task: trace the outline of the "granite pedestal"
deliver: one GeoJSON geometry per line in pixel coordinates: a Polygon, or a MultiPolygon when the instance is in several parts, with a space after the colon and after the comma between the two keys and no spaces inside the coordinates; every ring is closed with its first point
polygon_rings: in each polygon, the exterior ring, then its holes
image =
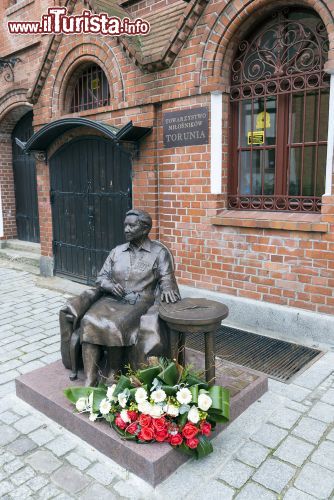
{"type": "MultiPolygon", "coordinates": [[[[74,406],[63,396],[63,391],[66,387],[83,385],[83,375],[79,373],[79,379],[74,382],[70,382],[69,377],[70,370],[65,370],[60,360],[49,365],[26,374],[16,379],[16,392],[17,396],[88,443],[131,472],[139,476],[154,486],[160,483],[176,470],[181,465],[190,458],[180,453],[167,444],[138,444],[134,442],[122,440],[112,428],[105,422],[90,422],[87,414],[73,413],[74,406]]],[[[231,421],[238,417],[244,410],[267,391],[267,377],[258,372],[223,361],[217,359],[216,376],[216,383],[231,390],[231,406],[230,411],[231,421]]],[[[199,366],[204,364],[203,355],[190,349],[186,350],[187,361],[199,366]]],[[[224,426],[219,426],[215,434],[223,430],[224,426]]]]}

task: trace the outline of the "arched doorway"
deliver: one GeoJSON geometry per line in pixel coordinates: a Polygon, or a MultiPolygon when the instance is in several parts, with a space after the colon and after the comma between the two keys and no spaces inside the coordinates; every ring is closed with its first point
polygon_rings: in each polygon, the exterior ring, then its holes
{"type": "Polygon", "coordinates": [[[39,225],[36,175],[35,160],[33,156],[25,154],[22,150],[16,143],[16,138],[23,142],[27,142],[33,134],[33,114],[31,110],[23,116],[18,122],[14,128],[12,134],[12,144],[13,166],[15,193],[16,213],[17,235],[18,239],[33,242],[40,242],[39,225]]]}
{"type": "Polygon", "coordinates": [[[54,153],[49,160],[53,231],[53,252],[55,261],[54,270],[55,275],[68,277],[73,280],[89,284],[93,283],[109,252],[114,246],[123,242],[123,222],[126,212],[131,206],[131,154],[109,138],[97,136],[82,136],[65,144],[54,153]]]}

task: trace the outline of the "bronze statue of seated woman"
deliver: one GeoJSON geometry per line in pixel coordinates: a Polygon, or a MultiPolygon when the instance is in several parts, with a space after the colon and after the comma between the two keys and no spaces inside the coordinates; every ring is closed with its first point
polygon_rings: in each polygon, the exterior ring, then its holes
{"type": "Polygon", "coordinates": [[[158,311],[160,302],[175,302],[181,299],[174,274],[174,266],[172,254],[164,245],[157,241],[150,240],[148,236],[152,226],[151,215],[141,210],[129,210],[124,222],[125,243],[114,248],[107,258],[96,280],[96,288],[85,291],[79,296],[69,301],[60,311],[61,347],[62,359],[65,367],[72,370],[71,379],[76,378],[82,351],[82,358],[87,386],[97,385],[99,371],[108,380],[112,379],[113,372],[129,364],[135,369],[146,363],[149,356],[162,355],[169,356],[169,341],[166,326],[159,320],[158,311]]]}

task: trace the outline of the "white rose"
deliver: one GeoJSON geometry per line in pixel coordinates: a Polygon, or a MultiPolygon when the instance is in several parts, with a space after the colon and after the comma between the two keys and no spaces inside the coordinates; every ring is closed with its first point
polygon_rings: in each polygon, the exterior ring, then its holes
{"type": "Polygon", "coordinates": [[[126,404],[127,404],[128,396],[123,393],[120,393],[118,396],[118,401],[121,407],[124,408],[125,408],[126,404]]]}
{"type": "Polygon", "coordinates": [[[180,404],[188,404],[190,403],[192,399],[192,395],[189,389],[185,388],[182,388],[177,392],[176,397],[177,399],[180,404]]]}
{"type": "Polygon", "coordinates": [[[120,412],[120,416],[125,423],[130,423],[131,421],[131,419],[129,418],[127,410],[126,411],[125,409],[120,412]]]}
{"type": "Polygon", "coordinates": [[[147,391],[143,388],[142,387],[137,389],[135,395],[135,399],[138,404],[143,402],[148,399],[147,391]]]}
{"type": "Polygon", "coordinates": [[[75,405],[78,412],[83,412],[87,410],[87,402],[86,398],[82,397],[78,399],[75,405]]]}
{"type": "Polygon", "coordinates": [[[91,413],[89,417],[89,420],[95,422],[98,416],[98,415],[97,413],[91,413]]]}
{"type": "Polygon", "coordinates": [[[152,407],[151,405],[150,416],[153,418],[160,418],[163,412],[163,410],[161,406],[157,405],[153,405],[152,407]]]}
{"type": "Polygon", "coordinates": [[[113,396],[114,391],[116,387],[116,384],[111,385],[113,386],[108,387],[107,392],[107,399],[110,401],[116,402],[117,400],[117,398],[113,396]]]}
{"type": "Polygon", "coordinates": [[[152,405],[147,401],[142,401],[144,402],[138,403],[138,411],[144,414],[150,414],[152,405]]]}
{"type": "Polygon", "coordinates": [[[156,390],[151,393],[151,397],[155,403],[158,403],[163,402],[166,398],[166,394],[164,390],[160,389],[156,390]]]}
{"type": "Polygon", "coordinates": [[[198,406],[201,410],[206,411],[210,408],[212,404],[212,400],[211,397],[206,394],[200,394],[198,397],[198,406]]]}
{"type": "Polygon", "coordinates": [[[200,418],[199,412],[196,406],[192,406],[188,413],[188,420],[193,423],[195,424],[199,422],[200,418]]]}
{"type": "Polygon", "coordinates": [[[100,404],[99,406],[99,410],[102,415],[105,415],[109,413],[111,408],[111,404],[110,403],[107,399],[103,399],[100,404]]]}
{"type": "Polygon", "coordinates": [[[169,415],[173,417],[177,417],[179,414],[179,408],[177,406],[169,404],[164,406],[164,411],[169,415]]]}

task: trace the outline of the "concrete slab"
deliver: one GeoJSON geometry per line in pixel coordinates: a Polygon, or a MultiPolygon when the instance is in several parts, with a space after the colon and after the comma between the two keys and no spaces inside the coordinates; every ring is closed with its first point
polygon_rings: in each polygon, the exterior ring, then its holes
{"type": "MultiPolygon", "coordinates": [[[[16,379],[16,395],[67,429],[75,434],[118,463],[154,486],[160,483],[176,470],[180,465],[187,461],[188,457],[173,449],[167,444],[154,443],[145,445],[122,440],[110,426],[105,422],[94,423],[90,422],[87,415],[73,413],[73,407],[63,394],[63,389],[72,385],[83,386],[83,375],[74,383],[69,381],[69,371],[64,368],[60,360],[49,365],[25,374],[16,379]]],[[[231,422],[268,390],[267,378],[262,374],[224,361],[217,369],[217,383],[229,388],[231,392],[231,422]]],[[[224,426],[220,426],[215,435],[222,430],[224,426]]]]}

